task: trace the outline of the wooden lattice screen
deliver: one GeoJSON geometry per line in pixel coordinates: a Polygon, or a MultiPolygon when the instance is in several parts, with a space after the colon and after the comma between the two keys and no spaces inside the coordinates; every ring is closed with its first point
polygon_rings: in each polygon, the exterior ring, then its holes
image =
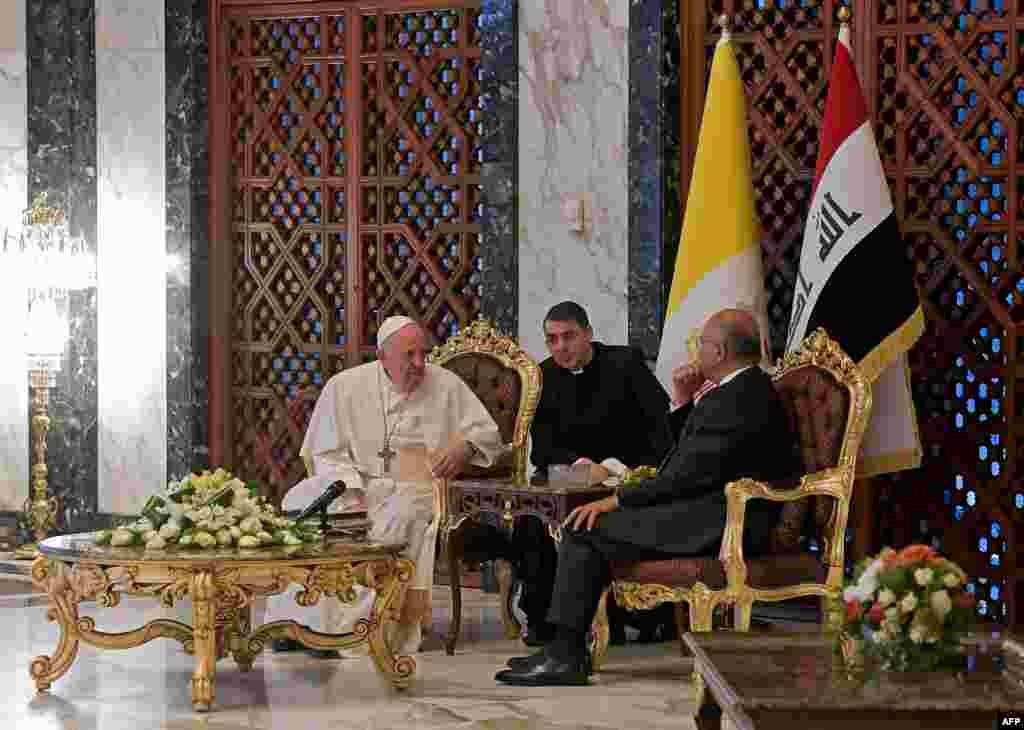
{"type": "MultiPolygon", "coordinates": [[[[722,12],[733,18],[734,38],[748,92],[754,174],[761,223],[773,342],[780,351],[788,320],[838,22],[834,19],[840,3],[852,7],[855,55],[909,254],[914,260],[928,324],[925,336],[911,354],[912,383],[925,456],[922,468],[876,479],[876,545],[929,541],[956,558],[973,577],[981,618],[1008,623],[1020,621],[1019,545],[1016,538],[1024,513],[1024,497],[1018,465],[1023,406],[1017,404],[1024,315],[1024,269],[1019,242],[1024,232],[1016,217],[1024,204],[1019,188],[1024,166],[1024,3],[1019,0],[854,0],[710,0],[682,20],[692,27],[699,23],[701,43],[691,42],[690,59],[707,67],[719,34],[714,22],[722,12]]],[[[864,282],[862,300],[849,303],[866,311],[885,304],[885,295],[864,282]]]]}
{"type": "Polygon", "coordinates": [[[302,475],[298,453],[308,413],[323,383],[335,372],[374,358],[376,324],[384,317],[398,313],[417,318],[440,343],[479,312],[479,273],[481,130],[478,3],[458,0],[383,3],[378,0],[280,3],[224,0],[214,3],[214,36],[221,43],[212,81],[221,147],[230,150],[223,161],[230,174],[213,185],[215,227],[219,206],[230,221],[213,240],[233,240],[229,278],[213,284],[232,288],[220,307],[232,324],[212,346],[230,352],[230,401],[213,404],[214,430],[232,437],[211,455],[214,462],[225,461],[276,497],[302,475]]]}

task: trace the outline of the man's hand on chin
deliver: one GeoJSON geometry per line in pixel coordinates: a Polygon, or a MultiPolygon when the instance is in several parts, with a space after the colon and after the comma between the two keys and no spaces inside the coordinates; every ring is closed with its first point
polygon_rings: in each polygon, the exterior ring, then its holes
{"type": "Polygon", "coordinates": [[[563,522],[563,526],[569,526],[578,531],[584,524],[587,531],[591,530],[597,522],[598,517],[602,514],[614,511],[620,507],[616,494],[575,508],[563,522]]]}

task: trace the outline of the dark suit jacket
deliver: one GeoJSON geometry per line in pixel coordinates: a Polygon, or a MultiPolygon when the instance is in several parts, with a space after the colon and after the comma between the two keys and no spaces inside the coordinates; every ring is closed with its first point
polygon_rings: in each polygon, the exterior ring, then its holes
{"type": "Polygon", "coordinates": [[[532,445],[531,460],[540,471],[553,464],[570,464],[582,456],[598,462],[613,456],[630,467],[658,464],[674,442],[668,419],[669,397],[637,349],[594,342],[595,356],[581,374],[575,375],[548,358],[541,364],[542,376],[541,398],[531,426],[532,445]]]}
{"type": "MultiPolygon", "coordinates": [[[[701,555],[717,550],[725,523],[726,509],[724,486],[729,482],[745,477],[761,480],[783,479],[800,473],[796,439],[790,432],[781,401],[769,376],[757,367],[745,371],[728,383],[707,393],[696,407],[687,405],[672,414],[673,427],[679,428],[678,441],[664,461],[657,476],[638,485],[618,490],[621,509],[605,516],[629,542],[680,555],[701,555]]],[[[747,505],[744,543],[754,553],[762,551],[782,509],[780,503],[752,499],[747,505]]]]}

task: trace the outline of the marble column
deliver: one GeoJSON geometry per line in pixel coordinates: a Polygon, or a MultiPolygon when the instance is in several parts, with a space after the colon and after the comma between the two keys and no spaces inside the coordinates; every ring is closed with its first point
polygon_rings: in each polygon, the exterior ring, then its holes
{"type": "MultiPolygon", "coordinates": [[[[96,140],[95,17],[94,0],[26,0],[28,199],[42,192],[48,193],[48,203],[66,211],[72,235],[81,236],[92,253],[96,250],[96,140]]],[[[69,293],[69,338],[50,398],[51,427],[48,440],[49,489],[61,504],[57,531],[90,530],[96,523],[97,446],[97,358],[96,291],[94,287],[69,293]]]]}
{"type": "Polygon", "coordinates": [[[97,161],[98,183],[97,261],[99,348],[98,392],[99,432],[99,509],[105,512],[136,513],[148,495],[165,484],[167,473],[167,328],[166,141],[165,10],[163,0],[96,0],[97,161]]]}
{"type": "Polygon", "coordinates": [[[641,348],[650,360],[656,359],[664,316],[664,304],[673,273],[675,245],[668,245],[679,236],[679,171],[678,12],[675,0],[630,0],[629,67],[630,84],[629,107],[629,344],[641,348]]]}
{"type": "MultiPolygon", "coordinates": [[[[0,360],[0,437],[0,511],[19,511],[29,491],[30,465],[28,414],[28,390],[24,343],[28,298],[24,280],[0,251],[0,340],[4,347],[4,355],[0,360]]],[[[21,214],[27,203],[27,140],[28,98],[27,93],[26,8],[24,2],[16,2],[0,20],[0,250],[6,232],[16,233],[20,226],[21,214]]]]}
{"type": "Polygon", "coordinates": [[[166,280],[167,334],[167,479],[178,477],[191,470],[208,466],[207,412],[208,250],[208,0],[168,0],[165,9],[166,51],[166,251],[168,262],[166,280]]]}
{"type": "Polygon", "coordinates": [[[483,279],[481,307],[483,316],[492,320],[501,331],[516,334],[518,329],[519,264],[517,235],[518,149],[518,41],[517,36],[518,0],[482,0],[480,16],[481,36],[482,91],[484,99],[483,136],[484,158],[482,177],[484,208],[482,239],[483,279]]]}
{"type": "Polygon", "coordinates": [[[546,356],[541,323],[548,308],[563,299],[575,299],[588,310],[596,338],[610,344],[626,344],[628,333],[628,156],[627,149],[629,82],[628,43],[629,4],[625,3],[556,1],[521,3],[519,10],[519,204],[518,208],[519,274],[519,338],[524,348],[538,359],[546,356]]]}

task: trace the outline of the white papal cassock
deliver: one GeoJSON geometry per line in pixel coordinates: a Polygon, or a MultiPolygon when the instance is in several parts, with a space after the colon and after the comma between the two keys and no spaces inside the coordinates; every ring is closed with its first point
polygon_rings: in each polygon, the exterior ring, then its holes
{"type": "MultiPolygon", "coordinates": [[[[416,573],[403,607],[402,647],[391,646],[407,654],[418,649],[420,618],[416,614],[428,605],[433,576],[437,529],[433,506],[433,480],[429,472],[428,460],[462,437],[477,449],[471,464],[491,467],[504,450],[498,426],[475,394],[457,375],[439,366],[427,365],[423,381],[412,393],[404,394],[394,386],[380,363],[374,362],[343,371],[329,380],[316,403],[302,447],[302,457],[311,476],[286,493],[283,506],[287,510],[304,508],[334,480],[342,479],[349,489],[333,510],[346,508],[362,489],[371,526],[368,534],[371,541],[407,543],[403,556],[416,561],[416,573]],[[397,453],[387,470],[381,453],[386,442],[397,453]]],[[[351,630],[356,620],[367,616],[374,597],[370,589],[357,589],[358,598],[355,606],[345,606],[333,598],[322,601],[323,623],[317,620],[318,607],[302,608],[294,602],[295,588],[268,599],[267,621],[291,618],[317,629],[333,633],[351,630]]]]}

